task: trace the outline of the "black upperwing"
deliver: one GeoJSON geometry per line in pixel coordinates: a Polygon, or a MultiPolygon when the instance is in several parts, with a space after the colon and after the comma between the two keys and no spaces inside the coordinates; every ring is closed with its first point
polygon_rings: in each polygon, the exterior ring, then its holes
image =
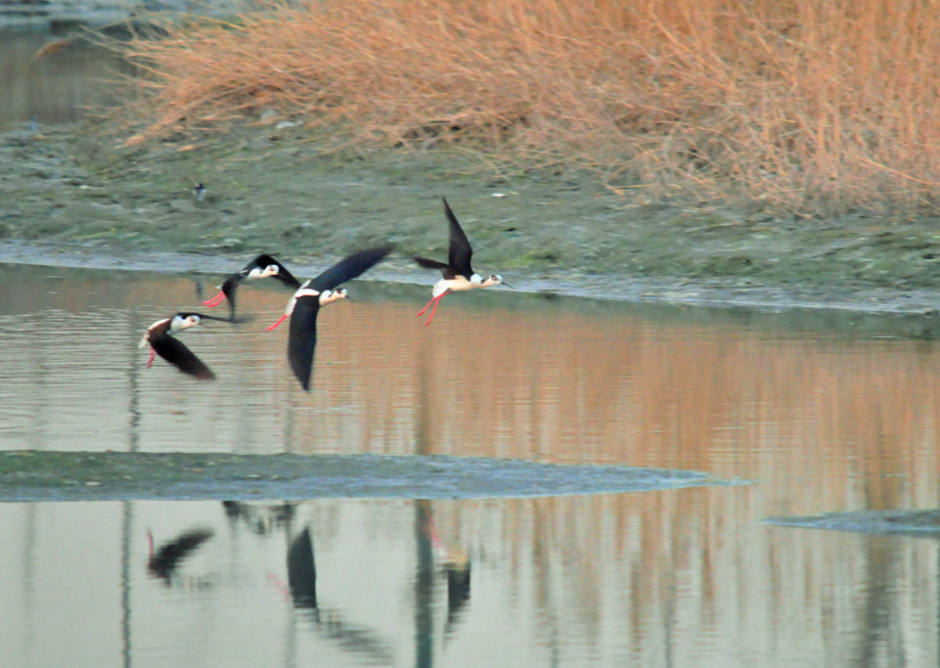
{"type": "Polygon", "coordinates": [[[287,355],[292,370],[305,391],[309,391],[313,365],[313,360],[317,339],[317,318],[320,305],[318,296],[305,296],[297,299],[290,317],[287,355]]]}
{"type": "Polygon", "coordinates": [[[214,380],[215,376],[212,371],[181,342],[169,333],[151,338],[150,343],[155,352],[168,362],[176,367],[182,372],[201,380],[214,380]]]}
{"type": "Polygon", "coordinates": [[[385,258],[393,250],[393,245],[387,244],[380,246],[355,252],[347,256],[312,280],[310,288],[321,293],[326,290],[332,290],[343,283],[356,278],[385,258]]]}
{"type": "Polygon", "coordinates": [[[272,256],[262,253],[257,256],[239,271],[229,276],[221,286],[221,290],[225,296],[230,309],[230,320],[234,321],[236,313],[236,292],[238,287],[248,276],[252,270],[256,268],[263,269],[270,265],[277,265],[279,274],[272,276],[286,286],[296,290],[300,287],[300,283],[281,262],[272,256]]]}
{"type": "Polygon", "coordinates": [[[450,266],[460,274],[469,279],[473,272],[471,267],[472,247],[445,198],[441,197],[449,223],[449,250],[448,261],[450,266]]]}
{"type": "Polygon", "coordinates": [[[246,274],[254,267],[264,268],[270,265],[276,265],[278,268],[278,274],[271,276],[286,286],[297,290],[301,284],[282,263],[272,256],[265,254],[260,254],[243,270],[246,274]]]}
{"type": "Polygon", "coordinates": [[[220,289],[225,296],[227,302],[230,310],[230,319],[234,320],[236,309],[236,291],[243,278],[242,274],[233,274],[225,280],[220,289]]]}
{"type": "Polygon", "coordinates": [[[447,270],[451,267],[445,263],[418,256],[413,256],[414,261],[420,266],[429,269],[447,270]]]}

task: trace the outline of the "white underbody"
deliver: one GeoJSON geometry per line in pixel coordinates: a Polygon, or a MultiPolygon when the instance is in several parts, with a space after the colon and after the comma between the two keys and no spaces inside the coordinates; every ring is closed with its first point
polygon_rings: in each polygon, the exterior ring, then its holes
{"type": "Polygon", "coordinates": [[[448,292],[464,291],[484,287],[490,287],[483,280],[479,274],[473,274],[470,280],[464,277],[459,275],[452,279],[443,278],[435,283],[432,290],[432,298],[436,298],[448,292]]]}
{"type": "Polygon", "coordinates": [[[322,293],[307,286],[312,282],[308,280],[297,290],[288,303],[285,313],[286,316],[290,316],[295,308],[297,300],[303,297],[317,297],[321,307],[340,299],[345,299],[347,295],[346,289],[332,290],[324,290],[322,293]]]}
{"type": "Polygon", "coordinates": [[[184,318],[177,315],[170,318],[166,318],[155,321],[147,330],[139,342],[139,348],[143,348],[149,344],[151,335],[154,330],[165,323],[170,322],[169,334],[173,334],[199,324],[200,318],[194,314],[184,318]]]}

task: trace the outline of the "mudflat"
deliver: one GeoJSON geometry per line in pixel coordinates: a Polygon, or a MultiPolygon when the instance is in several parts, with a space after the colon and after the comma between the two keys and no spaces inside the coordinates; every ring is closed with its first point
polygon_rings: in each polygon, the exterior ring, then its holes
{"type": "Polygon", "coordinates": [[[489,160],[483,153],[452,146],[429,149],[323,150],[304,128],[274,119],[193,144],[179,137],[128,148],[121,133],[95,123],[12,131],[0,135],[0,189],[5,205],[0,213],[1,261],[180,268],[240,266],[246,256],[265,250],[295,264],[318,263],[370,244],[393,241],[399,249],[389,266],[406,280],[433,280],[410,263],[412,253],[435,257],[446,253],[446,225],[440,198],[446,196],[474,245],[474,267],[482,273],[498,273],[524,289],[611,298],[783,308],[835,308],[930,315],[940,303],[940,221],[931,217],[883,216],[859,212],[828,219],[797,218],[752,207],[701,203],[652,201],[641,186],[610,188],[589,171],[526,170],[489,160]],[[208,188],[201,202],[191,191],[197,181],[208,188]]]}

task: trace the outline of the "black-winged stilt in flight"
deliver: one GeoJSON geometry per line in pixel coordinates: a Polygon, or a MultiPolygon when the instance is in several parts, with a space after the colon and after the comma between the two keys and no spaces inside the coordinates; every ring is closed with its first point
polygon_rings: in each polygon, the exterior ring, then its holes
{"type": "Polygon", "coordinates": [[[317,318],[320,307],[348,296],[345,289],[335,289],[340,285],[359,276],[386,257],[393,250],[391,244],[354,252],[313,279],[305,282],[295,293],[290,300],[283,316],[266,330],[271,331],[290,316],[290,321],[287,354],[292,371],[301,384],[304,390],[309,391],[313,365],[313,358],[317,340],[317,318]]]}
{"type": "Polygon", "coordinates": [[[442,197],[446,216],[449,222],[449,245],[448,262],[446,263],[417,256],[412,256],[416,263],[424,268],[441,270],[443,278],[433,285],[432,298],[424,308],[415,315],[420,317],[433,303],[433,308],[425,326],[430,325],[440,300],[446,295],[452,292],[503,285],[510,287],[499,275],[491,275],[485,278],[474,272],[471,266],[472,248],[468,239],[458,222],[446,199],[442,197]]]}
{"type": "Polygon", "coordinates": [[[171,317],[158,320],[151,325],[140,340],[139,347],[143,348],[149,344],[151,350],[147,368],[152,366],[155,354],[159,355],[182,372],[201,380],[215,380],[214,374],[204,363],[181,342],[176,338],[175,334],[197,325],[204,319],[209,319],[229,322],[228,319],[187,312],[180,312],[171,317]]]}
{"type": "Polygon", "coordinates": [[[203,306],[216,307],[224,300],[228,301],[230,309],[231,318],[234,319],[236,306],[236,290],[242,281],[273,277],[285,285],[295,290],[300,287],[300,283],[275,257],[265,254],[260,254],[239,271],[230,275],[220,287],[220,292],[215,296],[203,302],[203,306]]]}

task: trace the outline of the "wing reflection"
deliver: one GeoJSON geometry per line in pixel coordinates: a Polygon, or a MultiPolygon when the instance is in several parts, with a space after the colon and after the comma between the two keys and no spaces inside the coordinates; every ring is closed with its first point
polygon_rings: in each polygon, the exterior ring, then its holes
{"type": "Polygon", "coordinates": [[[300,610],[309,610],[311,614],[310,618],[315,624],[314,628],[327,639],[338,642],[342,647],[359,657],[385,665],[394,664],[394,654],[391,643],[381,638],[379,632],[364,625],[349,621],[342,612],[334,608],[324,609],[318,606],[316,583],[317,578],[311,530],[308,525],[290,543],[287,555],[288,582],[290,595],[294,606],[300,610]]]}
{"type": "Polygon", "coordinates": [[[177,569],[183,561],[215,534],[211,529],[200,528],[186,531],[182,533],[176,538],[161,545],[159,549],[154,550],[152,534],[148,531],[148,537],[150,541],[150,552],[148,560],[148,572],[152,575],[161,579],[169,586],[177,569]]]}
{"type": "Polygon", "coordinates": [[[223,502],[223,507],[228,518],[234,522],[241,521],[249,528],[251,532],[260,535],[268,534],[286,524],[290,523],[296,513],[296,504],[287,502],[276,505],[266,505],[252,504],[236,501],[228,500],[223,502]]]}
{"type": "MultiPolygon", "coordinates": [[[[354,599],[343,598],[350,592],[345,590],[334,593],[333,606],[324,601],[318,588],[320,575],[324,572],[342,578],[344,571],[368,569],[369,563],[334,564],[337,554],[329,550],[320,556],[341,570],[318,570],[315,548],[316,521],[301,515],[317,508],[310,502],[257,503],[229,500],[221,503],[229,532],[222,531],[233,550],[244,555],[257,548],[259,554],[282,554],[281,566],[267,567],[241,558],[234,553],[227,557],[225,544],[212,544],[212,561],[218,569],[212,579],[214,591],[253,579],[249,572],[266,573],[268,584],[280,590],[286,608],[291,609],[292,628],[315,637],[365,664],[395,665],[399,658],[401,639],[381,624],[389,621],[383,617],[363,619],[363,597],[372,598],[373,592],[366,588],[354,599]],[[244,543],[238,536],[256,536],[257,547],[244,543]]],[[[400,573],[405,583],[410,580],[417,663],[432,662],[441,643],[447,643],[466,614],[471,592],[471,560],[458,541],[442,540],[435,524],[431,501],[416,501],[414,505],[414,522],[403,547],[417,556],[414,574],[400,573]]],[[[148,573],[168,587],[179,583],[184,562],[219,532],[219,527],[188,529],[155,548],[151,535],[148,573]]],[[[376,602],[388,596],[389,588],[374,592],[376,602]]],[[[359,560],[374,561],[368,553],[359,553],[359,560]]],[[[397,590],[396,578],[388,582],[391,591],[397,590]]],[[[210,557],[207,549],[200,557],[201,562],[210,557]]]]}
{"type": "Polygon", "coordinates": [[[287,564],[289,587],[294,606],[300,609],[317,609],[316,572],[312,540],[308,526],[290,543],[287,556],[287,564]]]}

